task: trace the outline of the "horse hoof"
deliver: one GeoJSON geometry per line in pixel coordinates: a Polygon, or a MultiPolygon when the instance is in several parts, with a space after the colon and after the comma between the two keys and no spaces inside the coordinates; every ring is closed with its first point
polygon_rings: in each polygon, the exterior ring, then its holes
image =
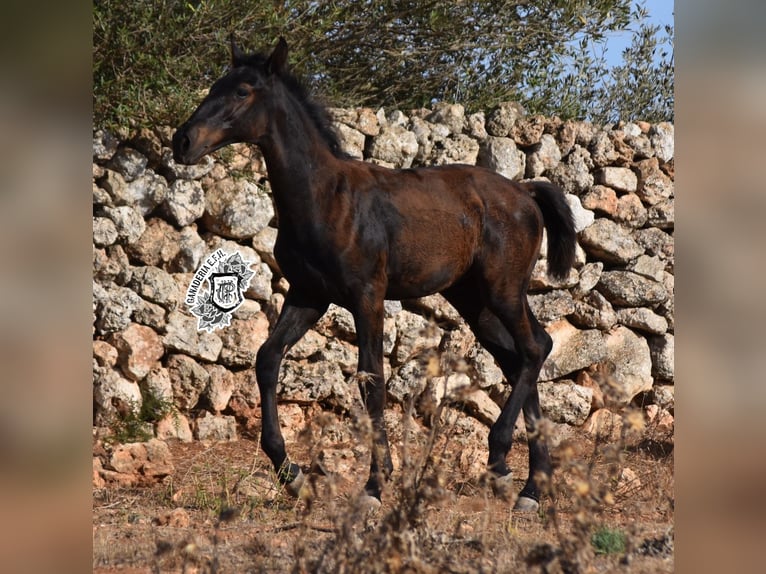
{"type": "Polygon", "coordinates": [[[533,499],[526,496],[519,496],[514,506],[513,510],[521,512],[536,512],[539,508],[539,502],[533,499]]]}
{"type": "Polygon", "coordinates": [[[359,507],[361,511],[365,514],[369,516],[377,513],[380,508],[382,504],[378,498],[365,493],[360,496],[359,503],[359,507]]]}
{"type": "Polygon", "coordinates": [[[287,493],[294,497],[299,497],[301,490],[304,485],[306,480],[305,476],[299,468],[298,474],[294,480],[284,485],[287,493]]]}
{"type": "Polygon", "coordinates": [[[512,498],[513,490],[513,484],[512,473],[500,476],[494,476],[491,482],[492,489],[495,496],[509,500],[512,498]]]}

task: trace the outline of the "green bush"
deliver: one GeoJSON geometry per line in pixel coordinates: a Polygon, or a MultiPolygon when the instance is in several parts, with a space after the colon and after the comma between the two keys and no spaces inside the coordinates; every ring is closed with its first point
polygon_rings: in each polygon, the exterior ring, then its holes
{"type": "Polygon", "coordinates": [[[626,549],[626,537],[624,533],[617,529],[613,529],[606,527],[601,527],[592,534],[591,543],[596,553],[604,555],[609,554],[623,554],[626,549]]]}
{"type": "Polygon", "coordinates": [[[382,106],[412,109],[439,101],[469,102],[474,109],[488,109],[502,100],[520,101],[531,112],[601,122],[619,119],[672,120],[673,94],[672,54],[654,62],[659,30],[645,25],[647,14],[640,9],[631,10],[632,0],[596,0],[586,3],[563,0],[518,1],[494,0],[455,2],[400,0],[366,0],[255,2],[251,0],[143,0],[135,2],[96,0],[94,4],[94,123],[101,127],[136,127],[178,123],[188,115],[210,84],[221,75],[228,63],[228,37],[233,32],[245,50],[266,50],[282,34],[291,46],[291,66],[328,102],[338,106],[382,106]],[[617,70],[606,70],[603,58],[594,56],[609,33],[634,29],[635,49],[625,53],[625,65],[617,70]]]}

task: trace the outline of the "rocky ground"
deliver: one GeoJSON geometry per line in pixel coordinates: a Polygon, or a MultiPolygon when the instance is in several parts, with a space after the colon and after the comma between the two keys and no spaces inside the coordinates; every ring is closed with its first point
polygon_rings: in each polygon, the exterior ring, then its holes
{"type": "MultiPolygon", "coordinates": [[[[297,431],[288,434],[288,447],[298,460],[324,470],[311,476],[311,489],[298,501],[276,487],[268,463],[254,436],[232,441],[168,441],[164,452],[131,457],[137,481],[110,481],[94,489],[93,514],[94,572],[514,572],[673,572],[673,434],[657,424],[616,433],[612,441],[596,440],[579,430],[553,448],[558,472],[538,514],[513,513],[510,502],[494,497],[483,478],[487,429],[460,410],[448,409],[441,413],[435,430],[393,408],[387,414],[395,452],[396,472],[384,495],[382,508],[370,515],[358,506],[358,495],[366,477],[368,455],[357,419],[310,408],[292,409],[297,431]],[[625,544],[608,552],[590,542],[594,533],[617,531],[625,544]]],[[[526,474],[526,448],[523,441],[515,445],[510,458],[517,492],[526,474]]],[[[113,460],[124,459],[124,446],[109,446],[97,439],[96,447],[113,460]]]]}

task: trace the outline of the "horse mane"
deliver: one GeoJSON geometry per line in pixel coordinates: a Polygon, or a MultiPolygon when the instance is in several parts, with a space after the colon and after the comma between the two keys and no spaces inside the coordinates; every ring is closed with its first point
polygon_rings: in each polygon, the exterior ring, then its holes
{"type": "MultiPolygon", "coordinates": [[[[343,151],[337,132],[333,126],[331,116],[327,109],[310,95],[303,81],[289,71],[285,70],[278,75],[283,84],[299,104],[312,122],[323,140],[327,144],[334,156],[341,158],[349,158],[348,154],[343,151]]],[[[268,56],[260,53],[246,55],[243,60],[245,65],[261,70],[265,69],[268,56]]]]}

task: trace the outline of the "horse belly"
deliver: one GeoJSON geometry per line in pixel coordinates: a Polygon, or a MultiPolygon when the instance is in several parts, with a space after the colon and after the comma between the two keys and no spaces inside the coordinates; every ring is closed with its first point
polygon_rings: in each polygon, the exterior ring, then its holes
{"type": "Polygon", "coordinates": [[[460,278],[472,264],[477,242],[475,234],[459,225],[452,229],[443,227],[430,233],[421,233],[413,234],[409,237],[401,237],[392,247],[389,253],[388,285],[387,297],[393,299],[416,298],[442,291],[460,278]]]}

